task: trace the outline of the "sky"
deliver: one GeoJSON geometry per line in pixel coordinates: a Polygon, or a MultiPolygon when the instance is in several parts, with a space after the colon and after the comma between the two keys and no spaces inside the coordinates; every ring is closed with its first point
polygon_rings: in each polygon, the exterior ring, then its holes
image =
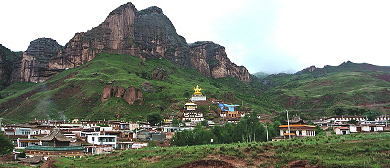
{"type": "MultiPolygon", "coordinates": [[[[228,56],[235,64],[245,66],[252,74],[257,72],[276,73],[294,73],[313,65],[320,68],[326,65],[336,66],[347,61],[385,66],[390,66],[390,1],[384,0],[363,1],[359,0],[240,0],[233,1],[227,0],[200,0],[194,1],[172,0],[133,0],[132,2],[139,11],[151,6],[159,6],[174,25],[178,34],[186,38],[188,44],[198,41],[212,41],[225,47],[228,56]]],[[[25,51],[32,40],[43,37],[55,39],[60,45],[64,45],[78,32],[85,32],[102,23],[111,11],[130,1],[118,0],[70,0],[64,1],[42,0],[13,0],[0,2],[0,14],[1,18],[0,35],[0,44],[14,51],[25,51]]]]}

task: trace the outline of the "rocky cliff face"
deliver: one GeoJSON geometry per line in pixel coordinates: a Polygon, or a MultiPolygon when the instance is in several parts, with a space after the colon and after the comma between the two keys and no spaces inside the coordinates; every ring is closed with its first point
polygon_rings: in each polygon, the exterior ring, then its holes
{"type": "Polygon", "coordinates": [[[114,86],[108,85],[103,88],[103,92],[101,97],[101,101],[104,102],[105,102],[111,98],[111,97],[122,98],[129,104],[132,105],[137,101],[138,101],[138,105],[144,104],[143,103],[143,99],[142,92],[138,89],[133,86],[129,87],[125,90],[125,88],[121,86],[114,86]]]}
{"type": "Polygon", "coordinates": [[[189,46],[186,42],[185,38],[177,34],[175,28],[167,16],[165,16],[160,8],[154,6],[140,11],[137,10],[132,3],[127,3],[112,11],[108,16],[103,23],[89,31],[76,34],[58,54],[54,57],[48,56],[49,60],[45,59],[41,62],[33,57],[25,55],[23,62],[27,62],[22,64],[20,75],[22,81],[36,81],[40,82],[44,80],[43,74],[49,75],[67,68],[73,68],[84,64],[92,60],[97,54],[102,52],[132,55],[144,60],[155,58],[165,58],[180,68],[194,68],[206,76],[215,78],[224,77],[234,77],[244,81],[249,81],[249,74],[245,67],[239,67],[229,61],[223,47],[213,43],[209,43],[201,45],[189,46]],[[35,69],[31,67],[40,67],[35,69]]]}
{"type": "Polygon", "coordinates": [[[181,67],[189,67],[189,61],[188,57],[189,49],[184,38],[178,35],[174,27],[168,18],[163,14],[161,9],[157,7],[151,7],[139,12],[132,3],[127,3],[112,11],[103,23],[89,31],[84,33],[77,33],[57,56],[50,61],[49,69],[57,69],[74,68],[92,60],[97,54],[102,52],[133,55],[144,60],[154,58],[165,57],[173,63],[181,67]]]}
{"type": "Polygon", "coordinates": [[[237,78],[243,81],[249,82],[249,73],[247,69],[243,66],[238,66],[230,61],[230,59],[228,58],[224,47],[219,45],[212,42],[205,41],[203,42],[197,42],[190,45],[191,58],[191,62],[194,68],[206,76],[210,76],[214,78],[229,77],[237,78]]]}
{"type": "Polygon", "coordinates": [[[54,71],[50,70],[48,64],[51,58],[57,55],[62,46],[58,44],[55,40],[48,38],[39,38],[31,42],[27,50],[19,57],[15,63],[15,69],[12,73],[12,80],[15,81],[39,82],[42,82],[52,75],[57,73],[60,71],[54,71]]]}

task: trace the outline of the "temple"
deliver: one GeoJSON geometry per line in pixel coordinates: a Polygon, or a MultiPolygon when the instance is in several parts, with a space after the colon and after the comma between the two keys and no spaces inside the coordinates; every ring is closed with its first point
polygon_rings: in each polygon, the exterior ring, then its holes
{"type": "Polygon", "coordinates": [[[83,155],[84,153],[84,148],[81,146],[73,146],[71,145],[71,141],[75,141],[75,139],[66,137],[61,133],[59,129],[54,129],[49,135],[42,137],[38,138],[39,141],[42,146],[28,146],[24,149],[26,149],[26,155],[31,156],[38,155],[49,156],[58,155],[56,156],[65,155],[83,155]]]}
{"type": "Polygon", "coordinates": [[[194,87],[194,91],[195,91],[192,97],[191,96],[191,100],[192,102],[201,101],[206,101],[206,96],[203,96],[203,94],[201,92],[202,89],[197,85],[195,89],[194,87]]]}
{"type": "Polygon", "coordinates": [[[193,103],[186,103],[183,112],[183,121],[191,121],[193,123],[200,122],[204,120],[203,115],[203,113],[198,111],[197,106],[197,104],[193,103]]]}
{"type": "Polygon", "coordinates": [[[275,137],[274,136],[273,141],[277,141],[283,139],[302,137],[312,136],[316,136],[315,128],[317,128],[315,126],[311,125],[305,125],[309,122],[305,120],[303,120],[297,115],[293,117],[292,120],[289,120],[290,125],[281,125],[279,126],[280,130],[280,135],[279,137],[275,137]]]}

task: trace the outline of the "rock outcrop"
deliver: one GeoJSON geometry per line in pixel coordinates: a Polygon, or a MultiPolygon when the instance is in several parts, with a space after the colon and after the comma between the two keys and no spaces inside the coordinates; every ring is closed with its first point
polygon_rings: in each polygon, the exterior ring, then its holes
{"type": "Polygon", "coordinates": [[[114,86],[108,85],[103,88],[103,92],[101,98],[101,100],[103,103],[110,99],[111,97],[122,98],[129,104],[131,105],[135,103],[136,102],[138,102],[139,105],[143,104],[143,99],[142,92],[138,89],[132,86],[128,88],[125,91],[124,87],[120,86],[114,86]]]}
{"type": "Polygon", "coordinates": [[[117,98],[119,98],[123,97],[123,96],[125,93],[125,88],[121,86],[117,87],[119,86],[114,86],[113,91],[113,96],[117,98]]]}
{"type": "Polygon", "coordinates": [[[249,73],[245,67],[236,65],[227,58],[224,47],[211,42],[203,43],[196,43],[190,46],[182,36],[178,35],[175,28],[169,19],[160,8],[153,6],[143,10],[138,11],[132,3],[127,3],[112,11],[100,25],[86,32],[76,33],[74,37],[67,43],[65,47],[57,52],[53,58],[51,53],[41,61],[27,52],[23,56],[22,65],[20,72],[21,81],[36,81],[40,82],[46,79],[46,76],[50,75],[68,68],[73,68],[84,64],[90,61],[100,53],[111,53],[132,55],[143,60],[158,58],[164,58],[181,68],[194,68],[206,76],[215,78],[226,77],[233,77],[245,81],[249,81],[249,73]]]}
{"type": "Polygon", "coordinates": [[[52,75],[53,75],[63,70],[64,69],[55,70],[51,70],[48,63],[52,57],[57,56],[58,52],[61,50],[62,46],[57,43],[56,40],[49,38],[38,38],[38,39],[31,41],[28,48],[22,55],[15,64],[15,69],[12,73],[12,81],[40,82],[42,82],[52,75]]]}
{"type": "Polygon", "coordinates": [[[103,92],[101,97],[101,101],[104,102],[110,99],[113,92],[113,87],[109,85],[108,85],[103,88],[103,92]]]}
{"type": "Polygon", "coordinates": [[[156,68],[152,73],[151,79],[154,79],[162,81],[163,80],[168,77],[168,74],[166,70],[164,69],[156,68]]]}
{"type": "Polygon", "coordinates": [[[224,47],[209,41],[204,41],[202,42],[197,42],[190,45],[191,59],[192,66],[204,75],[206,76],[210,76],[214,78],[229,77],[237,78],[243,81],[249,82],[250,78],[250,75],[247,69],[243,66],[238,66],[230,61],[230,59],[228,58],[224,47]]]}
{"type": "Polygon", "coordinates": [[[142,85],[142,89],[145,91],[147,91],[153,94],[155,93],[155,89],[154,89],[152,84],[148,81],[145,81],[142,85]]]}
{"type": "Polygon", "coordinates": [[[143,99],[142,92],[136,88],[132,86],[132,87],[127,88],[124,94],[123,98],[127,103],[131,105],[135,103],[138,99],[138,103],[139,105],[143,104],[143,99]]]}

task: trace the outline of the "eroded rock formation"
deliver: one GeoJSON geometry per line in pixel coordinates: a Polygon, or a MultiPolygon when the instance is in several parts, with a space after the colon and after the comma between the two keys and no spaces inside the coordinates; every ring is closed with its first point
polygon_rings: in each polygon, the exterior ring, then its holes
{"type": "Polygon", "coordinates": [[[119,98],[123,97],[123,96],[125,92],[125,88],[121,86],[114,86],[113,91],[113,96],[117,98],[119,98]]]}
{"type": "Polygon", "coordinates": [[[110,99],[111,97],[122,98],[129,104],[131,105],[135,103],[137,101],[140,106],[143,102],[143,99],[142,92],[138,89],[132,86],[128,88],[125,91],[124,87],[120,86],[114,86],[108,85],[103,88],[103,92],[101,98],[101,100],[103,103],[110,99]]]}
{"type": "Polygon", "coordinates": [[[113,91],[113,87],[109,85],[108,85],[103,88],[103,92],[101,97],[101,101],[104,102],[110,99],[113,91]]]}
{"type": "Polygon", "coordinates": [[[143,102],[143,99],[142,92],[136,88],[132,86],[132,87],[127,88],[125,93],[124,94],[123,98],[127,103],[131,105],[135,103],[138,99],[138,103],[140,106],[143,102]]]}

